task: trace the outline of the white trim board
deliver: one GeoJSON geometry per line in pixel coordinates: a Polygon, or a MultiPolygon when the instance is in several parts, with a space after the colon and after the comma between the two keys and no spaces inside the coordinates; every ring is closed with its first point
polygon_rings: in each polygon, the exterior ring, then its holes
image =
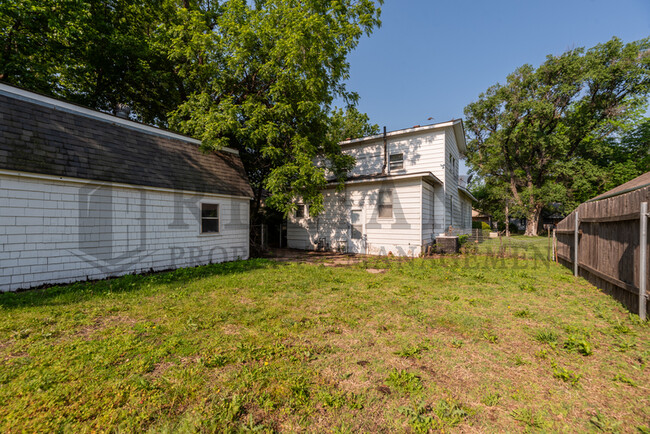
{"type": "Polygon", "coordinates": [[[182,193],[194,195],[203,195],[213,197],[229,198],[238,199],[252,200],[252,197],[194,191],[173,189],[149,186],[120,183],[105,181],[91,180],[79,178],[65,177],[7,170],[0,168],[0,175],[11,176],[9,177],[32,179],[50,181],[65,182],[79,184],[88,184],[102,186],[109,186],[118,188],[146,190],[151,191],[173,193],[182,193]]]}
{"type": "MultiPolygon", "coordinates": [[[[418,178],[422,178],[426,180],[432,181],[433,185],[436,183],[442,185],[444,184],[431,172],[418,172],[416,173],[405,174],[395,175],[388,175],[380,176],[375,178],[355,179],[348,180],[344,181],[344,185],[356,184],[373,183],[389,181],[396,181],[400,180],[418,178]]],[[[335,187],[339,185],[339,183],[335,181],[328,183],[328,188],[335,187]]]]}

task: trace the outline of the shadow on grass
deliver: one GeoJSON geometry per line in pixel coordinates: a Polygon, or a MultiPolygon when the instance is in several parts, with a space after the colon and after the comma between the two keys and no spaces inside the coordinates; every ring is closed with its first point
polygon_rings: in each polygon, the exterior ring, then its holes
{"type": "Polygon", "coordinates": [[[63,305],[76,303],[117,293],[123,293],[136,292],[155,285],[177,284],[213,276],[230,275],[249,272],[258,269],[276,268],[281,265],[274,261],[266,259],[249,259],[249,260],[229,262],[141,274],[133,274],[93,281],[87,281],[46,287],[16,292],[10,292],[0,293],[0,310],[29,307],[63,305]]]}

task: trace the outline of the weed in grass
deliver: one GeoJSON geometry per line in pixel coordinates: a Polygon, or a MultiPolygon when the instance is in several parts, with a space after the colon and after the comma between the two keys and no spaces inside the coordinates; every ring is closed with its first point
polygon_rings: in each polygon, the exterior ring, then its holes
{"type": "Polygon", "coordinates": [[[542,343],[548,343],[551,347],[555,348],[556,343],[557,345],[558,335],[554,331],[550,330],[541,330],[536,333],[535,338],[538,341],[542,343]]]}
{"type": "Polygon", "coordinates": [[[417,308],[415,307],[411,307],[404,312],[405,315],[413,318],[420,322],[422,322],[426,320],[426,315],[417,308]]]}
{"type": "Polygon", "coordinates": [[[436,415],[442,423],[444,425],[450,427],[454,427],[470,415],[470,410],[461,404],[451,400],[446,400],[444,399],[439,401],[434,411],[436,415]]]}
{"type": "Polygon", "coordinates": [[[619,432],[622,422],[613,420],[599,412],[596,412],[589,420],[590,424],[599,430],[603,432],[611,433],[615,433],[619,432]]]}
{"type": "Polygon", "coordinates": [[[628,316],[629,321],[633,324],[638,326],[642,326],[648,324],[648,323],[640,318],[638,314],[629,313],[628,316]]]}
{"type": "Polygon", "coordinates": [[[488,342],[495,344],[498,343],[499,338],[494,333],[490,332],[485,332],[484,331],[483,336],[488,342]]]}
{"type": "Polygon", "coordinates": [[[309,404],[311,394],[310,391],[310,383],[308,379],[302,376],[293,379],[290,383],[290,388],[292,396],[290,400],[290,404],[294,409],[305,406],[309,404]]]}
{"type": "Polygon", "coordinates": [[[638,426],[636,427],[638,432],[641,434],[650,434],[650,426],[644,425],[646,426],[638,426]]]}
{"type": "Polygon", "coordinates": [[[451,343],[453,347],[458,348],[462,348],[465,342],[459,339],[453,339],[451,343]]]}
{"type": "Polygon", "coordinates": [[[633,330],[627,326],[619,322],[619,323],[613,326],[611,330],[613,335],[624,334],[634,334],[633,330]]]}
{"type": "Polygon", "coordinates": [[[225,398],[217,402],[213,409],[214,420],[220,423],[228,425],[238,420],[244,413],[244,402],[243,398],[236,394],[231,397],[225,398]]]}
{"type": "Polygon", "coordinates": [[[587,340],[582,337],[574,335],[570,335],[567,339],[562,347],[569,351],[574,351],[585,356],[593,355],[593,351],[591,345],[587,340]]]}
{"type": "Polygon", "coordinates": [[[441,297],[443,298],[441,299],[446,300],[451,302],[455,302],[461,299],[459,295],[450,295],[448,294],[441,297]]]}
{"type": "Polygon", "coordinates": [[[515,357],[514,364],[517,366],[527,365],[531,363],[527,361],[522,358],[522,357],[518,355],[515,357]]]}
{"type": "Polygon", "coordinates": [[[347,396],[347,404],[348,408],[352,409],[361,410],[364,408],[364,399],[362,395],[358,395],[354,393],[349,393],[347,396]]]}
{"type": "Polygon", "coordinates": [[[574,387],[577,387],[579,381],[582,375],[574,372],[563,367],[559,367],[554,363],[552,364],[553,372],[553,376],[574,387]]]}
{"type": "Polygon", "coordinates": [[[536,357],[540,359],[546,359],[548,356],[548,352],[545,348],[541,349],[535,353],[535,357],[536,357]]]}
{"type": "Polygon", "coordinates": [[[487,406],[489,407],[498,405],[498,404],[500,400],[500,394],[495,392],[496,393],[489,393],[482,398],[481,402],[487,406]]]}
{"type": "Polygon", "coordinates": [[[520,284],[519,287],[519,289],[525,292],[527,292],[532,293],[537,291],[537,289],[534,285],[530,284],[520,284]]]}
{"type": "Polygon", "coordinates": [[[395,352],[394,354],[405,358],[421,358],[422,352],[429,350],[429,346],[426,344],[420,344],[415,346],[409,345],[400,350],[395,352]]]}
{"type": "Polygon", "coordinates": [[[322,403],[326,406],[331,407],[336,409],[340,408],[345,405],[347,401],[344,393],[340,391],[324,391],[319,394],[319,397],[322,403]]]}
{"type": "Polygon", "coordinates": [[[637,387],[637,386],[636,382],[620,373],[618,373],[613,379],[612,381],[616,381],[629,385],[633,387],[637,387]]]}
{"type": "Polygon", "coordinates": [[[204,366],[208,368],[217,368],[222,367],[229,363],[229,359],[226,355],[220,354],[216,354],[211,356],[210,356],[203,360],[204,366]]]}
{"type": "Polygon", "coordinates": [[[403,406],[398,409],[399,412],[407,417],[408,424],[415,432],[422,433],[426,433],[439,427],[435,418],[429,414],[432,410],[430,406],[420,402],[420,404],[410,407],[403,406]]]}
{"type": "Polygon", "coordinates": [[[570,335],[577,335],[582,336],[586,338],[591,338],[593,332],[589,329],[584,327],[580,327],[573,325],[565,325],[564,328],[565,332],[570,335]]]}
{"type": "Polygon", "coordinates": [[[413,373],[403,370],[393,369],[390,373],[386,381],[386,382],[394,387],[394,388],[403,392],[410,393],[416,392],[422,389],[423,387],[420,377],[413,373]]]}
{"type": "Polygon", "coordinates": [[[531,315],[530,311],[527,308],[524,309],[515,311],[513,314],[515,317],[522,318],[529,318],[531,315]]]}
{"type": "Polygon", "coordinates": [[[616,351],[621,352],[626,352],[635,348],[636,348],[636,344],[637,343],[632,340],[627,340],[623,338],[622,338],[613,344],[616,346],[616,351]]]}
{"type": "Polygon", "coordinates": [[[527,427],[536,428],[543,428],[543,418],[539,414],[534,412],[527,408],[522,408],[514,410],[510,413],[514,420],[524,423],[527,427]]]}
{"type": "Polygon", "coordinates": [[[421,403],[412,407],[400,407],[399,412],[408,417],[408,423],[414,431],[423,433],[440,430],[444,432],[444,428],[452,428],[456,426],[470,415],[470,410],[462,405],[452,400],[443,400],[438,401],[435,409],[425,403],[421,403]]]}

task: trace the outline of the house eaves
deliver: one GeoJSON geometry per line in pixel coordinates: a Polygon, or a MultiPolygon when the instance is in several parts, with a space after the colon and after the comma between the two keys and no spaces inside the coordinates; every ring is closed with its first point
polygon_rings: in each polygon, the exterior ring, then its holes
{"type": "Polygon", "coordinates": [[[464,194],[473,201],[476,202],[477,202],[477,200],[468,190],[463,187],[458,187],[459,192],[463,193],[464,194]]]}
{"type": "MultiPolygon", "coordinates": [[[[367,175],[348,178],[344,183],[344,185],[364,184],[369,183],[392,181],[398,181],[408,179],[412,179],[421,178],[432,184],[444,185],[432,172],[418,172],[416,173],[393,175],[388,174],[386,175],[367,175]]],[[[339,182],[328,182],[328,187],[335,187],[339,185],[339,182]]]]}
{"type": "MultiPolygon", "coordinates": [[[[458,119],[430,125],[420,126],[387,132],[385,137],[390,138],[417,133],[449,127],[453,127],[457,137],[457,141],[462,141],[462,150],[466,150],[465,139],[463,131],[463,124],[461,119],[458,119]]],[[[383,134],[377,134],[375,135],[342,141],[338,144],[341,146],[345,146],[369,141],[382,140],[384,136],[383,134]]]]}

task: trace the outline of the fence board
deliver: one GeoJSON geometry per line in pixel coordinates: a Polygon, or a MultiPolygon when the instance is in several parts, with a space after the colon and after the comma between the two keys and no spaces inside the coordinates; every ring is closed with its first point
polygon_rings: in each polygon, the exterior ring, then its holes
{"type": "MultiPolygon", "coordinates": [[[[640,237],[640,203],[650,201],[650,187],[645,187],[621,195],[581,204],[576,210],[580,215],[579,227],[578,258],[579,274],[619,300],[631,311],[638,312],[639,308],[638,296],[640,283],[639,269],[640,251],[639,243],[640,237]]],[[[557,225],[557,251],[558,261],[569,268],[574,267],[574,250],[575,210],[557,225]]],[[[645,302],[647,307],[648,298],[645,302]]]]}

